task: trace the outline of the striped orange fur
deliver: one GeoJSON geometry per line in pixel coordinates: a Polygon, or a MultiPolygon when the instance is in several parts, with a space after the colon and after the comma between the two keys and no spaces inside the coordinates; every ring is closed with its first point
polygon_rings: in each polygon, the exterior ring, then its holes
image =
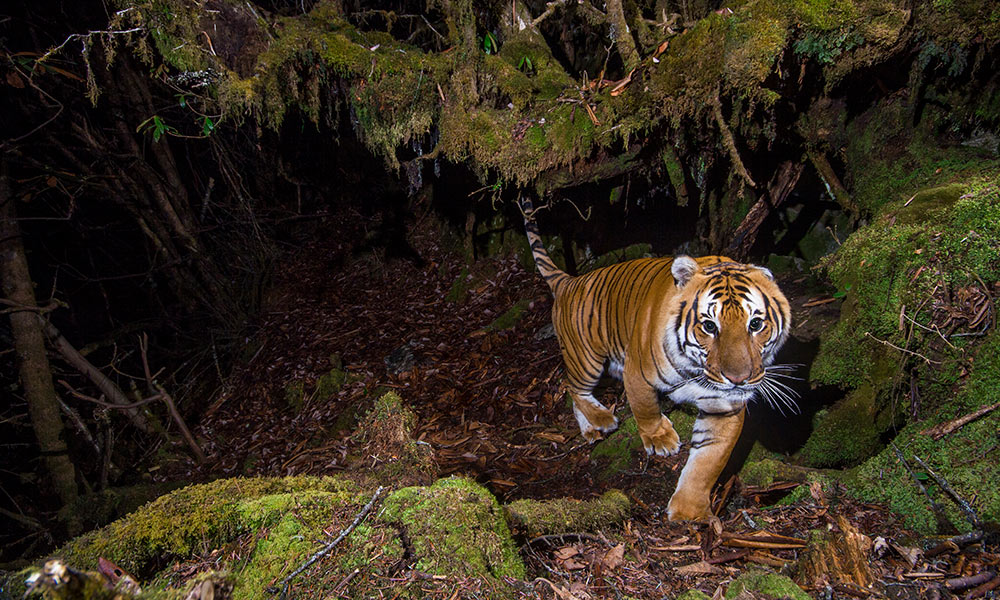
{"type": "Polygon", "coordinates": [[[645,258],[628,261],[572,277],[554,265],[539,236],[530,201],[521,200],[527,234],[537,268],[554,294],[552,319],[565,364],[567,388],[582,435],[591,442],[617,427],[617,417],[593,396],[593,390],[604,371],[623,380],[628,401],[637,424],[642,443],[649,454],[670,455],[679,451],[680,439],[668,418],[659,411],[658,393],[667,393],[674,402],[694,403],[699,411],[690,443],[690,453],[667,509],[671,519],[702,519],[710,516],[709,495],[741,432],[747,403],[759,394],[769,401],[795,408],[792,390],[776,379],[785,375],[784,366],[771,364],[790,327],[790,305],[766,268],[735,262],[723,256],[645,258]]]}

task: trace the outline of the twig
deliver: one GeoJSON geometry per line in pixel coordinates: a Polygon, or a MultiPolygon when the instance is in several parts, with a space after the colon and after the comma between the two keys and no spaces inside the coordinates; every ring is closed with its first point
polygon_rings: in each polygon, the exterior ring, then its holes
{"type": "Polygon", "coordinates": [[[179,429],[186,442],[191,449],[199,463],[205,463],[207,458],[194,438],[176,407],[172,398],[161,385],[156,384],[156,388],[161,399],[165,402],[172,417],[179,429]]]}
{"type": "Polygon", "coordinates": [[[76,39],[88,39],[95,35],[119,35],[139,32],[145,30],[141,27],[137,27],[126,30],[98,30],[90,31],[85,34],[70,34],[65,41],[49,50],[36,61],[36,65],[42,63],[51,55],[59,51],[70,42],[76,39]]]}
{"type": "Polygon", "coordinates": [[[878,338],[867,331],[863,334],[867,337],[869,337],[875,341],[904,353],[921,358],[923,360],[928,364],[932,364],[939,365],[943,363],[933,360],[921,354],[895,345],[890,342],[878,338]]]}
{"type": "Polygon", "coordinates": [[[966,518],[974,528],[979,529],[983,526],[977,514],[968,502],[961,497],[948,483],[943,477],[937,474],[922,460],[914,454],[913,458],[935,481],[958,506],[966,518]]]}
{"type": "Polygon", "coordinates": [[[309,567],[327,554],[356,528],[372,509],[376,501],[385,487],[379,486],[369,501],[358,514],[352,523],[339,534],[333,541],[329,543],[322,549],[313,555],[302,565],[282,580],[281,585],[279,600],[286,600],[290,582],[309,567]]]}
{"type": "Polygon", "coordinates": [[[936,515],[943,515],[944,513],[943,508],[935,501],[926,488],[911,468],[898,447],[897,447],[894,442],[891,445],[898,459],[903,466],[910,474],[918,487],[927,498],[933,510],[936,515]]]}
{"type": "Polygon", "coordinates": [[[936,441],[975,420],[991,412],[1000,408],[1000,401],[995,404],[983,407],[971,413],[947,422],[922,431],[920,434],[929,435],[936,441]]]}
{"type": "Polygon", "coordinates": [[[157,394],[129,404],[121,404],[108,402],[84,394],[73,388],[69,383],[64,380],[59,380],[60,384],[67,388],[71,395],[78,399],[97,404],[104,407],[123,410],[132,409],[163,399],[157,394]]]}

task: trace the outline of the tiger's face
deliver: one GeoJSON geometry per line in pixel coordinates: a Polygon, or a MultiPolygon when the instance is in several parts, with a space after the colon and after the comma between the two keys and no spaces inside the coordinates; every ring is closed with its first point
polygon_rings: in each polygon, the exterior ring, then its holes
{"type": "Polygon", "coordinates": [[[676,320],[668,340],[672,334],[673,357],[686,367],[684,375],[697,381],[703,387],[748,399],[759,388],[768,386],[768,367],[787,337],[790,315],[788,303],[767,269],[753,265],[725,262],[702,266],[689,257],[681,256],[675,259],[672,271],[678,291],[676,320]]]}

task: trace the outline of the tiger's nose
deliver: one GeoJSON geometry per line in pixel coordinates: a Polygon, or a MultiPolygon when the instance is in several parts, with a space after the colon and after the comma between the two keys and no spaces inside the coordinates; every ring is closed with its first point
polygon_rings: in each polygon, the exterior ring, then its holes
{"type": "Polygon", "coordinates": [[[740,371],[728,372],[723,372],[722,375],[726,380],[735,385],[741,385],[747,382],[751,375],[750,370],[738,370],[740,371]]]}

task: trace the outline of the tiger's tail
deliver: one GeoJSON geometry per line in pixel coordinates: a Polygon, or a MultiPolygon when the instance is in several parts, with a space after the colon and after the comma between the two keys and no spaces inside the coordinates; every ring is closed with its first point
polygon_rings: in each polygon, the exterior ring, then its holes
{"type": "Polygon", "coordinates": [[[554,295],[556,294],[557,290],[564,281],[570,278],[570,275],[558,268],[550,257],[542,242],[538,228],[533,216],[534,208],[530,199],[523,196],[519,200],[521,210],[524,216],[526,233],[536,267],[554,295]]]}

